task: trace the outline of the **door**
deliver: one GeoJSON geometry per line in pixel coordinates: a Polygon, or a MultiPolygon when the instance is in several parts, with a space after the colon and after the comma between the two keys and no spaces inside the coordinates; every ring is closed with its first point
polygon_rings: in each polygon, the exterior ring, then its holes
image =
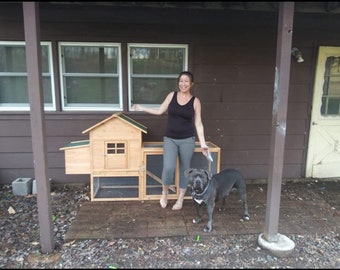
{"type": "Polygon", "coordinates": [[[105,166],[105,170],[120,169],[128,169],[128,161],[127,163],[128,156],[127,145],[128,145],[127,141],[108,141],[110,142],[105,142],[106,144],[106,148],[105,159],[106,161],[105,166]]]}
{"type": "Polygon", "coordinates": [[[340,47],[329,47],[321,46],[319,50],[315,79],[313,102],[307,157],[306,168],[306,177],[319,178],[340,177],[340,147],[339,143],[340,139],[340,47]]]}

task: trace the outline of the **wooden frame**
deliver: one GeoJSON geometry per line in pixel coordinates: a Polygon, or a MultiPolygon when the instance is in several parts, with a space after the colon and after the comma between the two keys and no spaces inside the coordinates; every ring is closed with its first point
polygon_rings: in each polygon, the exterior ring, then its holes
{"type": "MultiPolygon", "coordinates": [[[[162,187],[162,182],[161,178],[163,155],[163,142],[144,142],[142,149],[142,163],[139,171],[132,171],[116,170],[109,172],[102,172],[98,171],[91,175],[91,201],[115,201],[138,200],[159,200],[161,195],[162,187]],[[104,194],[116,194],[120,192],[126,194],[126,196],[106,197],[102,197],[98,195],[99,193],[104,194]],[[124,178],[131,182],[131,177],[135,177],[135,185],[120,184],[125,181],[124,178]],[[128,195],[132,189],[136,189],[135,196],[128,196],[128,195]],[[109,177],[114,184],[115,180],[118,184],[107,185],[109,177]]],[[[220,170],[220,148],[211,142],[207,142],[207,144],[214,160],[211,164],[201,153],[200,145],[196,142],[196,147],[194,151],[192,166],[206,169],[214,173],[218,173],[220,170]]],[[[169,199],[176,199],[178,196],[179,176],[178,165],[178,161],[177,164],[174,184],[170,188],[169,199]]],[[[191,199],[191,196],[188,190],[185,199],[191,199]]]]}
{"type": "MultiPolygon", "coordinates": [[[[161,178],[162,166],[163,146],[163,142],[144,142],[142,147],[143,155],[143,161],[145,165],[143,172],[143,193],[142,200],[159,200],[161,195],[162,187],[162,182],[161,178]],[[161,159],[158,164],[154,167],[157,172],[151,171],[152,167],[148,161],[151,156],[159,156],[161,159]],[[155,195],[154,192],[147,192],[151,185],[147,184],[153,181],[159,184],[158,191],[155,195]]],[[[214,160],[211,164],[201,153],[200,145],[197,141],[192,162],[192,167],[197,167],[205,169],[210,171],[213,173],[218,173],[220,169],[220,148],[211,142],[206,142],[212,155],[214,160]]],[[[178,196],[179,176],[178,163],[177,159],[177,168],[176,168],[174,185],[170,186],[169,194],[168,199],[176,199],[178,196]]],[[[191,198],[189,191],[186,194],[185,198],[191,198]]]]}
{"type": "MultiPolygon", "coordinates": [[[[162,181],[161,176],[163,164],[163,142],[142,142],[142,132],[146,133],[146,127],[121,113],[116,113],[86,130],[82,133],[89,133],[89,140],[77,141],[72,142],[59,150],[65,150],[65,166],[66,174],[90,174],[91,197],[91,201],[112,201],[135,200],[159,200],[162,192],[162,181]]],[[[219,172],[220,166],[220,148],[211,142],[206,142],[213,157],[213,162],[209,162],[201,152],[200,144],[196,141],[192,165],[193,167],[206,169],[213,174],[219,172]]],[[[169,199],[176,199],[178,195],[179,178],[178,161],[177,162],[174,183],[170,188],[169,199]]],[[[191,198],[188,190],[185,198],[191,198]]]]}

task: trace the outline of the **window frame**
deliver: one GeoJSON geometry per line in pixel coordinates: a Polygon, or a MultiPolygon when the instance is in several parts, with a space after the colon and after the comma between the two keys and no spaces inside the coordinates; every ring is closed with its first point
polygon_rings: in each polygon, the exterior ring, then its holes
{"type": "MultiPolygon", "coordinates": [[[[47,46],[48,56],[48,66],[49,72],[42,72],[42,78],[47,76],[50,78],[51,88],[51,92],[52,104],[50,105],[44,103],[44,111],[56,111],[56,106],[54,74],[53,64],[52,51],[52,41],[41,41],[39,46],[47,46]]],[[[22,103],[21,102],[22,106],[16,106],[16,103],[0,103],[0,111],[30,111],[30,103],[28,99],[28,103],[22,103]],[[8,104],[5,107],[4,104],[8,104]]],[[[18,46],[22,45],[25,50],[25,56],[26,54],[26,41],[0,41],[0,45],[18,46]]],[[[26,72],[0,72],[0,76],[17,76],[26,77],[28,81],[27,62],[26,64],[26,72]]],[[[26,90],[29,91],[28,87],[26,90]]]]}
{"type": "MultiPolygon", "coordinates": [[[[133,111],[132,107],[133,105],[132,81],[132,78],[138,78],[136,77],[143,78],[151,77],[168,78],[173,78],[177,80],[179,72],[177,74],[161,75],[160,74],[156,75],[156,74],[152,75],[148,74],[142,75],[136,75],[132,74],[132,65],[131,48],[137,47],[156,48],[180,48],[185,50],[185,54],[183,66],[182,71],[188,70],[189,48],[189,44],[175,44],[153,43],[128,43],[127,48],[128,54],[127,52],[128,60],[127,58],[128,70],[128,97],[129,95],[128,106],[130,111],[133,111]]],[[[146,104],[138,103],[146,107],[153,108],[159,107],[161,104],[156,103],[152,104],[146,104]]],[[[169,92],[176,89],[169,89],[168,88],[169,92]]]]}
{"type": "Polygon", "coordinates": [[[330,116],[340,116],[340,105],[339,107],[340,99],[340,94],[338,94],[338,86],[340,83],[340,74],[339,70],[340,64],[340,57],[332,56],[327,56],[325,60],[325,69],[323,87],[323,92],[321,101],[320,114],[325,117],[330,116]],[[337,69],[338,74],[332,73],[332,65],[335,64],[337,69]],[[335,103],[332,108],[332,102],[335,103]],[[336,85],[332,87],[332,84],[336,85]],[[331,93],[333,91],[336,93],[331,93]]]}
{"type": "MultiPolygon", "coordinates": [[[[60,89],[61,107],[62,111],[123,111],[123,97],[122,74],[122,54],[121,43],[117,42],[66,42],[58,42],[58,53],[60,84],[60,89]],[[62,55],[63,52],[62,47],[67,46],[92,47],[114,47],[118,49],[117,66],[117,74],[109,76],[109,73],[98,76],[99,77],[114,78],[118,79],[118,88],[119,101],[118,106],[114,106],[114,104],[104,104],[103,103],[101,107],[100,104],[96,103],[92,106],[88,104],[84,106],[80,105],[75,105],[65,104],[65,100],[64,97],[66,92],[65,89],[65,83],[64,79],[65,77],[63,56],[62,55]]],[[[70,73],[67,75],[74,76],[80,76],[86,78],[94,77],[94,74],[100,74],[98,73],[86,73],[86,75],[93,75],[89,76],[82,75],[85,73],[70,73]]]]}

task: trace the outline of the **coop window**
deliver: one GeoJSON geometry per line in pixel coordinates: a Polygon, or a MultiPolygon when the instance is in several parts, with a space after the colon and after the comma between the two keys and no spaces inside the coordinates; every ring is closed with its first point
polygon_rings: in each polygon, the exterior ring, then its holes
{"type": "Polygon", "coordinates": [[[107,154],[125,154],[125,143],[108,143],[107,146],[107,154]]]}

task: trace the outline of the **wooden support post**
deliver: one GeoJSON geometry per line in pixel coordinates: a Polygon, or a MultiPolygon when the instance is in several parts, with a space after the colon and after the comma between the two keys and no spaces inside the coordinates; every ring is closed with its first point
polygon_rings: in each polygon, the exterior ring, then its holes
{"type": "Polygon", "coordinates": [[[44,111],[42,80],[41,57],[40,35],[39,14],[39,7],[37,2],[23,2],[24,26],[25,30],[26,50],[26,56],[28,79],[28,87],[30,106],[32,141],[34,164],[34,168],[37,190],[38,217],[40,228],[40,239],[42,253],[51,253],[55,247],[52,216],[50,197],[50,182],[47,176],[47,155],[45,134],[44,111]]]}

